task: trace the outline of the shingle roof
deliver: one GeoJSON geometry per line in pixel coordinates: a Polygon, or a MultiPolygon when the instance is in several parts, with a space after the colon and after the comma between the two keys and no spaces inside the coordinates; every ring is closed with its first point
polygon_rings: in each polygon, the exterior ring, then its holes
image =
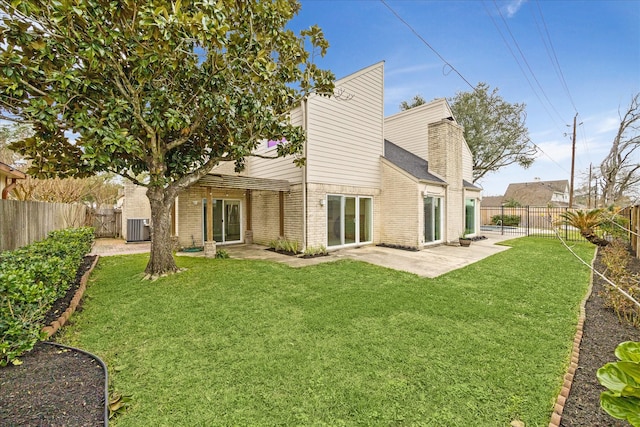
{"type": "Polygon", "coordinates": [[[384,140],[384,158],[419,180],[428,181],[445,184],[446,182],[440,178],[428,172],[428,162],[424,159],[394,144],[387,140],[384,140]]]}
{"type": "Polygon", "coordinates": [[[472,183],[465,180],[463,180],[463,188],[479,190],[481,190],[481,188],[472,183]]]}
{"type": "Polygon", "coordinates": [[[484,196],[482,199],[482,206],[485,207],[498,207],[502,206],[503,202],[503,196],[484,196]]]}
{"type": "MultiPolygon", "coordinates": [[[[551,203],[554,193],[560,193],[565,194],[569,185],[568,180],[558,180],[554,181],[538,181],[522,183],[513,183],[508,186],[504,196],[504,201],[514,200],[524,206],[545,206],[551,203]]],[[[563,203],[554,203],[559,205],[563,203]]]]}

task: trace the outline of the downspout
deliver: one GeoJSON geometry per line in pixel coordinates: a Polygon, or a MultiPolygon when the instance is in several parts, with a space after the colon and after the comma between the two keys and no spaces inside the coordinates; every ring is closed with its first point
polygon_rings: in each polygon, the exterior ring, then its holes
{"type": "Polygon", "coordinates": [[[8,198],[8,194],[15,188],[17,184],[17,180],[16,178],[12,178],[11,181],[11,183],[9,184],[3,189],[2,194],[2,199],[6,199],[8,198]]]}
{"type": "Polygon", "coordinates": [[[302,244],[303,250],[307,247],[308,236],[307,221],[307,147],[308,137],[307,133],[308,125],[308,100],[305,96],[301,104],[303,116],[303,129],[305,133],[305,137],[303,149],[303,155],[305,160],[303,168],[302,185],[302,192],[303,226],[303,240],[302,244]]]}

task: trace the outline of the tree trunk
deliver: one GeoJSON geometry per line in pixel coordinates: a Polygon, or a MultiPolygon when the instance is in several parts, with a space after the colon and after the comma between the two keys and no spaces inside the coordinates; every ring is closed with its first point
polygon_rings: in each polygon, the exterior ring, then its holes
{"type": "Polygon", "coordinates": [[[150,202],[151,212],[151,227],[150,231],[151,239],[151,249],[150,258],[145,271],[147,278],[154,279],[160,276],[174,273],[179,271],[174,259],[172,251],[171,230],[171,206],[174,200],[166,189],[148,187],[147,194],[150,202]]]}
{"type": "Polygon", "coordinates": [[[591,243],[597,245],[595,246],[603,247],[607,246],[610,242],[609,241],[598,236],[596,233],[591,230],[581,230],[581,233],[584,238],[591,243]]]}

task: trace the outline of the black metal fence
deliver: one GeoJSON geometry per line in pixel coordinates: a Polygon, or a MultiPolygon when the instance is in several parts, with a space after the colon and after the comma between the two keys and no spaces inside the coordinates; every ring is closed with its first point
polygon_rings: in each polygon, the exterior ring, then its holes
{"type": "Polygon", "coordinates": [[[569,210],[573,211],[577,210],[564,207],[506,207],[502,206],[500,207],[481,207],[480,212],[481,218],[481,231],[490,232],[496,232],[504,235],[525,236],[534,236],[556,238],[556,228],[563,240],[572,241],[586,241],[577,230],[565,224],[561,224],[561,215],[569,210]]]}

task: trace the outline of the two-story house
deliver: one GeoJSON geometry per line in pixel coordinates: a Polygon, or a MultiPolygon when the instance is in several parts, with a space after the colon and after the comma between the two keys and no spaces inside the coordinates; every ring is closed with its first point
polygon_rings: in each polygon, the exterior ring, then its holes
{"type": "MultiPolygon", "coordinates": [[[[248,159],[245,170],[239,174],[233,172],[233,164],[222,164],[195,185],[178,196],[174,209],[174,232],[180,246],[203,246],[207,240],[220,244],[251,242],[266,244],[279,237],[298,242],[301,248],[323,246],[331,249],[370,244],[384,244],[415,248],[430,244],[454,242],[464,230],[473,235],[478,228],[480,189],[472,184],[472,157],[468,147],[446,101],[442,99],[384,118],[384,62],[380,62],[336,81],[336,91],[340,96],[326,97],[311,95],[291,112],[291,121],[305,129],[307,136],[302,155],[307,159],[304,166],[296,167],[290,158],[267,159],[255,157],[248,159]]],[[[276,151],[275,141],[264,141],[258,149],[259,154],[268,155],[276,151]]],[[[141,216],[123,211],[123,230],[128,218],[141,216]]]]}

